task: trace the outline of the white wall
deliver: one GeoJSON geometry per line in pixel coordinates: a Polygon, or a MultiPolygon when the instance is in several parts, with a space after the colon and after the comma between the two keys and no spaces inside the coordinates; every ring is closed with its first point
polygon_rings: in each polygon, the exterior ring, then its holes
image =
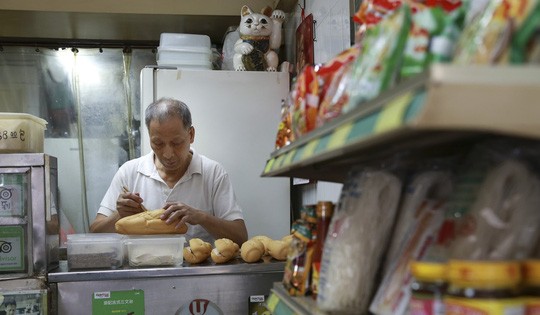
{"type": "MultiPolygon", "coordinates": [[[[315,63],[323,63],[328,61],[342,51],[351,46],[351,9],[350,0],[336,0],[332,1],[324,0],[310,0],[305,2],[305,16],[312,14],[316,22],[314,32],[316,39],[314,43],[314,59],[315,63]]],[[[304,6],[304,1],[300,0],[293,16],[288,18],[284,25],[286,41],[291,44],[287,48],[287,60],[293,61],[295,42],[294,38],[297,28],[301,21],[301,11],[300,6],[304,6]]]]}

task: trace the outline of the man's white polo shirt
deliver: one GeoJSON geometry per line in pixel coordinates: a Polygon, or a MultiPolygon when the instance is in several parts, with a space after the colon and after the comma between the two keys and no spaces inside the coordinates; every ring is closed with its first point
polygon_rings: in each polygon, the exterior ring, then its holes
{"type": "MultiPolygon", "coordinates": [[[[181,202],[197,209],[202,210],[222,219],[229,220],[243,219],[242,210],[238,204],[228,175],[224,169],[219,163],[199,154],[192,149],[193,158],[185,174],[171,190],[159,175],[154,163],[154,156],[153,152],[139,158],[128,161],[121,166],[115,175],[100,205],[98,213],[109,216],[116,211],[116,201],[124,186],[133,192],[140,193],[143,203],[147,209],[160,209],[168,202],[181,202]]],[[[189,229],[185,236],[187,240],[197,237],[211,243],[215,240],[200,226],[188,225],[189,229]]]]}

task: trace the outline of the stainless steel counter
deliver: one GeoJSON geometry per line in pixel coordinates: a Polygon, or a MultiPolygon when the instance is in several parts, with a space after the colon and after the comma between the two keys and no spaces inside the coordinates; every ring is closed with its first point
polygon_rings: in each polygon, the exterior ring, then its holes
{"type": "Polygon", "coordinates": [[[283,272],[285,263],[283,262],[272,260],[263,261],[259,263],[245,263],[240,258],[221,265],[210,262],[191,266],[188,262],[181,267],[145,268],[135,268],[125,267],[120,269],[106,270],[100,270],[68,271],[67,265],[67,261],[60,261],[60,265],[58,269],[54,270],[48,274],[48,282],[55,282],[97,281],[143,278],[154,278],[184,276],[213,275],[238,274],[270,273],[283,272]]]}
{"type": "Polygon", "coordinates": [[[48,273],[48,282],[56,293],[57,314],[98,314],[91,311],[97,302],[95,293],[112,292],[124,292],[132,290],[138,290],[143,291],[145,314],[185,314],[180,310],[185,310],[195,301],[206,300],[226,314],[248,314],[250,297],[255,296],[259,297],[268,295],[274,283],[282,280],[285,263],[273,260],[268,260],[257,263],[248,264],[239,259],[226,264],[218,265],[210,262],[200,265],[189,266],[186,262],[183,267],[163,268],[124,268],[111,270],[68,271],[66,261],[61,261],[58,269],[48,273]]]}

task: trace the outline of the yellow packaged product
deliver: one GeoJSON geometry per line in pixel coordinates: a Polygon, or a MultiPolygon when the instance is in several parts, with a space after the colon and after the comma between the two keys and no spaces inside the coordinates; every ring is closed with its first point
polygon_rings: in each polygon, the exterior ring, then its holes
{"type": "Polygon", "coordinates": [[[525,307],[523,299],[519,295],[519,287],[521,279],[521,274],[520,263],[513,261],[482,261],[450,260],[448,264],[448,269],[449,285],[445,299],[446,315],[470,315],[474,314],[491,315],[525,315],[525,307]]]}
{"type": "Polygon", "coordinates": [[[523,263],[523,292],[522,294],[524,298],[526,309],[526,315],[536,315],[540,314],[540,259],[536,259],[534,260],[528,260],[523,263]]]}

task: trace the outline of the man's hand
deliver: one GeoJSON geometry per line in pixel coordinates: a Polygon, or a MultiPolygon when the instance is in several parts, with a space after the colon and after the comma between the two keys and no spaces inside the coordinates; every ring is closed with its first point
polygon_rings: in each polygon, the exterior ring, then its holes
{"type": "Polygon", "coordinates": [[[118,213],[121,218],[142,212],[143,212],[142,205],[143,199],[139,195],[139,193],[126,192],[120,194],[116,202],[116,206],[118,213]]]}
{"type": "Polygon", "coordinates": [[[164,206],[165,212],[161,215],[161,219],[165,221],[168,224],[176,223],[176,227],[180,227],[182,224],[201,225],[203,224],[207,215],[206,213],[200,210],[195,209],[185,204],[181,203],[168,203],[164,206]]]}

